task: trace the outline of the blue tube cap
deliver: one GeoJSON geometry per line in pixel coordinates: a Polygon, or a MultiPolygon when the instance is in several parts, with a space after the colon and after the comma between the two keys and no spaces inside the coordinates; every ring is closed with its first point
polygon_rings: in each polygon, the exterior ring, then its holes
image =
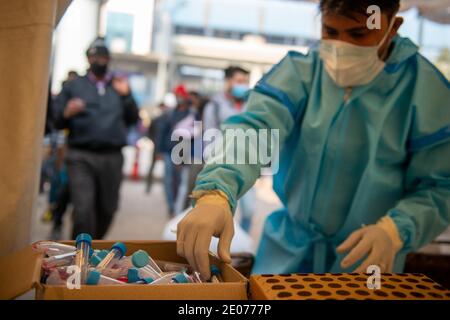
{"type": "Polygon", "coordinates": [[[135,267],[140,268],[144,267],[145,266],[149,263],[149,256],[146,252],[142,250],[139,250],[132,254],[132,263],[135,267]]]}
{"type": "Polygon", "coordinates": [[[101,249],[99,253],[97,253],[98,256],[103,259],[104,258],[108,255],[109,251],[104,249],[102,251],[101,249]]]}
{"type": "Polygon", "coordinates": [[[89,244],[90,246],[92,243],[92,238],[89,234],[85,233],[81,233],[83,234],[79,234],[76,238],[76,245],[77,245],[82,242],[85,242],[89,244]]]}
{"type": "Polygon", "coordinates": [[[101,257],[97,254],[98,255],[93,255],[90,259],[90,261],[89,261],[91,265],[96,266],[104,259],[101,257]]]}
{"type": "Polygon", "coordinates": [[[215,265],[211,265],[211,274],[215,275],[217,275],[215,276],[220,275],[220,271],[218,267],[215,265]]]}
{"type": "Polygon", "coordinates": [[[100,280],[101,274],[100,272],[96,270],[91,270],[93,271],[90,271],[86,280],[86,284],[89,285],[96,285],[98,284],[100,280]]]}
{"type": "Polygon", "coordinates": [[[145,278],[144,281],[146,284],[149,284],[153,282],[155,280],[153,278],[149,277],[147,278],[145,278]]]}
{"type": "Polygon", "coordinates": [[[102,259],[104,259],[109,252],[108,250],[102,250],[96,255],[102,259]]]}
{"type": "Polygon", "coordinates": [[[172,279],[173,280],[177,283],[189,283],[189,281],[185,276],[184,274],[180,273],[176,274],[172,279]]]}
{"type": "Polygon", "coordinates": [[[128,283],[133,283],[137,282],[141,280],[140,278],[138,269],[134,268],[130,268],[128,271],[127,275],[128,283]]]}
{"type": "Polygon", "coordinates": [[[126,246],[122,242],[118,242],[114,244],[111,249],[116,249],[120,251],[122,256],[124,256],[127,250],[126,246]]]}

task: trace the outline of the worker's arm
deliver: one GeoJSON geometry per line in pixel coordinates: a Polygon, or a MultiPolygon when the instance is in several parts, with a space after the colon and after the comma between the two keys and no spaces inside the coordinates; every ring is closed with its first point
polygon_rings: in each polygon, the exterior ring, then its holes
{"type": "Polygon", "coordinates": [[[389,212],[389,216],[393,219],[399,231],[402,240],[404,244],[403,250],[407,252],[417,249],[431,242],[450,225],[450,141],[427,149],[418,151],[413,154],[407,171],[406,181],[407,193],[403,199],[398,203],[396,207],[389,212]]]}
{"type": "MultiPolygon", "coordinates": [[[[245,159],[249,159],[249,155],[260,152],[255,146],[240,144],[231,145],[231,141],[226,141],[225,129],[234,129],[253,130],[258,134],[262,128],[268,130],[268,139],[258,139],[259,149],[264,148],[268,149],[266,154],[270,154],[270,134],[271,130],[277,130],[279,141],[278,149],[281,147],[295,125],[301,121],[308,97],[308,92],[313,74],[313,57],[292,53],[287,56],[267,74],[261,79],[249,95],[246,105],[245,112],[229,118],[222,127],[224,142],[224,157],[215,158],[216,162],[223,162],[223,164],[218,163],[207,164],[198,177],[194,194],[208,190],[220,190],[228,197],[232,211],[234,212],[237,200],[249,189],[260,175],[261,165],[259,158],[256,164],[236,164],[236,155],[240,153],[245,154],[245,159]],[[226,156],[235,154],[234,163],[227,163],[226,156]]],[[[206,134],[203,139],[207,139],[206,134]]]]}
{"type": "MultiPolygon", "coordinates": [[[[232,214],[236,207],[237,199],[249,189],[260,175],[261,164],[236,164],[236,156],[240,151],[248,160],[250,155],[261,152],[261,148],[269,149],[272,145],[262,138],[259,142],[259,150],[256,146],[238,145],[232,146],[231,141],[226,141],[226,133],[224,134],[225,146],[222,155],[211,156],[207,161],[216,163],[207,164],[198,177],[193,194],[194,198],[198,199],[194,209],[177,225],[177,251],[179,255],[186,257],[189,263],[207,279],[210,275],[208,255],[209,245],[212,236],[219,237],[218,253],[220,258],[226,262],[230,262],[230,246],[234,231],[233,218],[232,214]],[[230,159],[233,163],[227,162],[226,155],[236,155],[230,159]]],[[[269,130],[268,135],[270,142],[270,130],[277,130],[279,139],[278,147],[282,145],[291,132],[295,125],[299,125],[307,103],[309,87],[312,82],[315,58],[311,55],[306,56],[296,53],[290,53],[261,80],[251,92],[248,99],[245,112],[228,119],[222,127],[223,131],[230,129],[256,130],[256,135],[260,129],[269,130]]],[[[206,131],[203,139],[207,139],[208,133],[206,131]]]]}
{"type": "Polygon", "coordinates": [[[450,111],[449,107],[450,95],[450,82],[427,60],[419,56],[416,83],[412,101],[413,109],[413,116],[409,142],[410,159],[407,168],[405,179],[405,185],[406,193],[403,199],[389,212],[389,216],[394,220],[404,244],[403,250],[407,252],[418,249],[434,240],[450,223],[450,111]]]}

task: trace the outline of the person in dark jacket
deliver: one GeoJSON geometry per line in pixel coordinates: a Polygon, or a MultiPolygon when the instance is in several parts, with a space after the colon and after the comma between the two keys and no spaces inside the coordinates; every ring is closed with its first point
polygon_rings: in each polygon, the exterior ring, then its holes
{"type": "Polygon", "coordinates": [[[68,143],[68,150],[66,159],[69,181],[70,196],[74,207],[73,220],[73,238],[82,232],[90,233],[95,239],[102,239],[107,232],[119,203],[119,191],[122,178],[123,157],[121,151],[122,147],[126,145],[127,128],[137,123],[139,117],[136,103],[132,96],[127,78],[114,76],[107,70],[110,59],[109,51],[102,38],[97,38],[87,50],[87,56],[90,67],[86,75],[78,77],[63,86],[62,90],[55,102],[55,124],[58,129],[69,128],[68,143]]]}
{"type": "Polygon", "coordinates": [[[161,114],[156,117],[152,120],[147,133],[148,138],[153,142],[154,148],[152,152],[152,158],[150,167],[148,173],[146,183],[146,193],[150,193],[154,178],[153,173],[155,166],[156,160],[163,160],[162,151],[162,136],[164,128],[169,118],[170,110],[169,112],[168,108],[164,103],[160,103],[159,107],[161,114]]]}
{"type": "Polygon", "coordinates": [[[164,179],[163,179],[169,216],[171,219],[175,213],[175,203],[177,196],[178,186],[180,182],[180,173],[181,167],[175,164],[171,155],[173,147],[179,142],[172,139],[172,134],[177,124],[187,116],[189,115],[189,108],[190,104],[188,92],[183,85],[180,85],[175,88],[173,92],[177,100],[177,106],[173,109],[167,112],[167,114],[161,122],[161,132],[159,148],[163,156],[164,164],[164,179]]]}

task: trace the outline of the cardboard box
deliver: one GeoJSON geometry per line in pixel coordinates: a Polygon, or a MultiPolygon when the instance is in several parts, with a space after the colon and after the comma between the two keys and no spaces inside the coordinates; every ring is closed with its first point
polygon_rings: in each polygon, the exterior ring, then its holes
{"type": "MultiPolygon", "coordinates": [[[[34,287],[36,291],[36,299],[49,300],[69,299],[116,300],[122,299],[131,300],[144,300],[148,299],[169,300],[214,300],[218,299],[247,300],[247,290],[248,280],[237,271],[229,265],[222,262],[214,256],[210,254],[210,263],[218,266],[224,281],[220,283],[188,284],[153,285],[126,285],[90,286],[82,285],[80,290],[74,289],[70,290],[65,286],[51,286],[40,283],[43,254],[35,253],[30,246],[12,255],[0,258],[0,299],[12,299],[28,291],[34,287]]],[[[183,263],[187,261],[176,254],[176,243],[165,241],[123,241],[127,247],[127,256],[140,249],[147,251],[155,260],[162,260],[183,263]]],[[[93,241],[93,249],[109,249],[117,241],[93,241]]],[[[64,243],[73,245],[73,241],[64,243]]]]}
{"type": "Polygon", "coordinates": [[[351,273],[349,274],[296,274],[274,275],[255,275],[250,277],[250,298],[257,300],[282,300],[286,299],[293,300],[383,300],[450,300],[450,291],[435,282],[422,274],[388,274],[390,273],[381,274],[381,288],[377,290],[368,289],[367,285],[368,275],[362,274],[351,273]]]}

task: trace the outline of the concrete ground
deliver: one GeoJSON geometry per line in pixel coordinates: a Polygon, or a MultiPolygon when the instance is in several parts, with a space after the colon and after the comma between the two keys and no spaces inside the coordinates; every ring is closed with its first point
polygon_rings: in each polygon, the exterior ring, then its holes
{"type": "MultiPolygon", "coordinates": [[[[169,220],[164,195],[163,186],[161,182],[155,182],[150,193],[145,194],[145,183],[143,180],[135,181],[127,179],[123,183],[121,190],[121,203],[112,225],[106,237],[107,240],[155,240],[162,239],[163,228],[169,220]]],[[[279,206],[279,202],[275,195],[271,189],[271,178],[263,178],[258,181],[255,187],[257,200],[255,214],[252,227],[250,232],[255,244],[257,243],[261,233],[265,217],[279,206]]],[[[31,231],[31,242],[50,238],[52,224],[48,222],[43,222],[42,217],[47,207],[47,195],[41,195],[38,200],[37,207],[33,216],[31,231]]],[[[64,218],[63,239],[69,239],[71,234],[71,207],[69,207],[64,218]]],[[[239,212],[237,212],[237,219],[239,219],[239,212]]]]}

